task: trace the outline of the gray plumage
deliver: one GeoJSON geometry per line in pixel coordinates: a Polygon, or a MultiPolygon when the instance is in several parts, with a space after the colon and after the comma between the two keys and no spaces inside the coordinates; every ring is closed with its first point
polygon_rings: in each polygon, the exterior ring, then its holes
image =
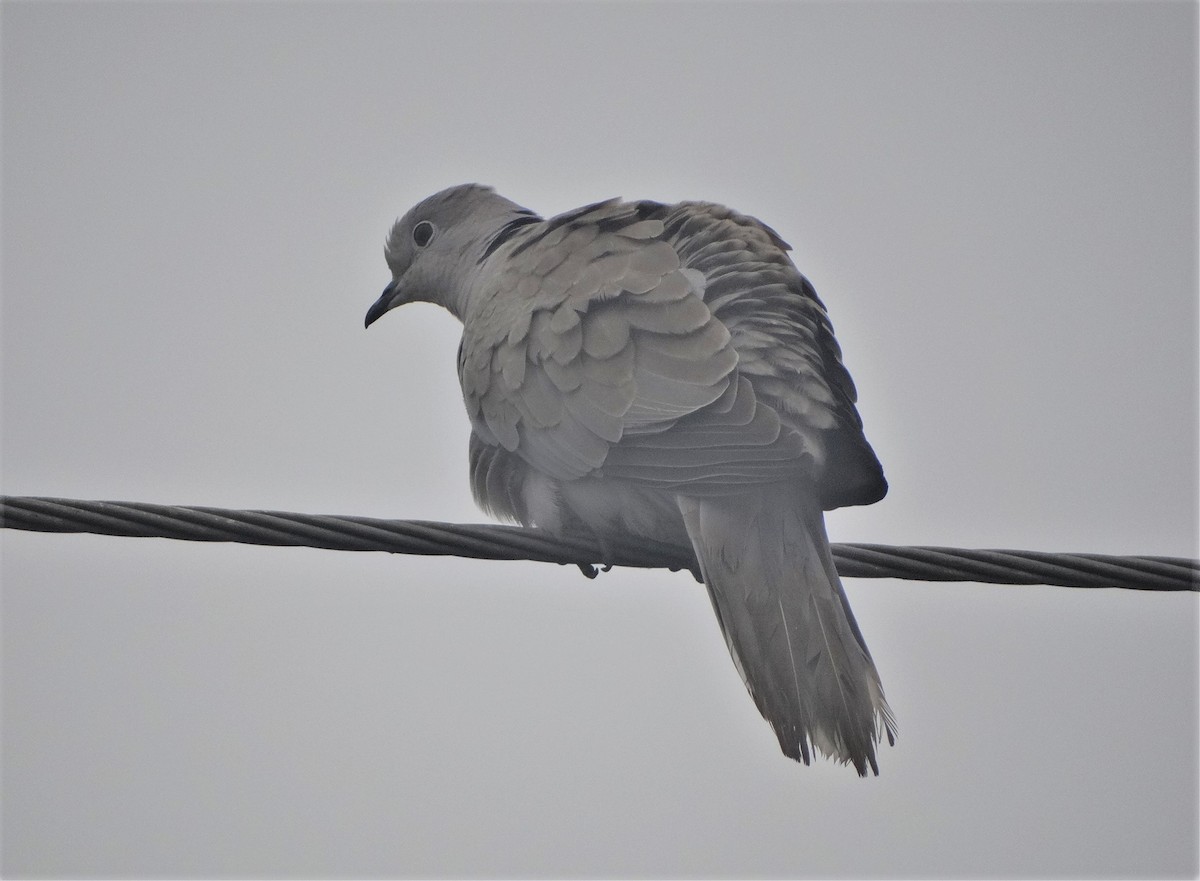
{"type": "Polygon", "coordinates": [[[601,543],[618,536],[694,550],[733,660],[758,707],[775,731],[785,755],[809,763],[812,750],[878,774],[874,747],[883,734],[894,743],[895,726],[875,668],[833,566],[821,511],[880,500],[888,488],[855,409],[856,394],[820,299],[786,254],[790,246],[758,220],[712,203],[601,202],[546,220],[478,184],[444,190],[421,202],[394,225],[384,251],[394,279],[367,314],[368,325],[395,306],[417,300],[440,303],[464,323],[457,368],[471,425],[470,476],[475,498],[491,515],[560,533],[588,531],[601,543]]]}

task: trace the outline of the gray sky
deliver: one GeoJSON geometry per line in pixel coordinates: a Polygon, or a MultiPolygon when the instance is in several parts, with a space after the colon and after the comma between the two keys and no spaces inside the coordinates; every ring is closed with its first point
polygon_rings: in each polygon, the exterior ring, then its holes
{"type": "MultiPolygon", "coordinates": [[[[419,199],[450,184],[480,180],[547,216],[604,197],[717,200],[762,218],[782,233],[829,308],[892,492],[882,503],[829,516],[833,540],[1197,556],[1196,4],[128,4],[2,5],[3,492],[479,522],[466,481],[467,424],[453,370],[458,324],[433,306],[409,306],[364,333],[361,318],[388,278],[380,248],[391,221],[419,199]]],[[[703,590],[685,574],[615,570],[592,582],[565,567],[3,531],[3,874],[14,876],[1194,876],[1197,868],[1197,603],[1195,595],[855,580],[846,584],[901,726],[872,780],[827,762],[806,769],[785,760],[737,678],[703,590]]]]}

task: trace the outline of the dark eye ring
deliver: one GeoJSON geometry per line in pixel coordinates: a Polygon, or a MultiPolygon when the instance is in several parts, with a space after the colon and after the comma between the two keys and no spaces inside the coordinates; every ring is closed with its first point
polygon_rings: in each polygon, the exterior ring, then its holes
{"type": "Polygon", "coordinates": [[[412,234],[414,243],[419,247],[424,247],[428,245],[434,236],[435,229],[432,223],[424,220],[419,222],[413,227],[412,234]]]}

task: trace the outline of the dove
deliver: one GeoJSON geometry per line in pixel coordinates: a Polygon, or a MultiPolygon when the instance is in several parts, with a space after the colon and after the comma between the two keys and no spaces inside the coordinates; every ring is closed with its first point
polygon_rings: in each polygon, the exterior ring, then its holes
{"type": "Polygon", "coordinates": [[[855,390],[823,303],[789,257],[790,247],[772,228],[753,218],[712,202],[602,201],[546,219],[480,184],[464,184],[428,196],[393,224],[384,249],[392,279],[365,316],[366,327],[399,305],[417,301],[439,304],[463,323],[456,365],[471,430],[468,460],[472,492],[482,508],[494,517],[562,535],[588,535],[603,549],[619,539],[693,553],[735,667],[786,756],[809,765],[814,753],[878,776],[877,743],[895,744],[895,724],[876,669],[834,566],[822,512],[843,506],[875,503],[888,491],[882,467],[864,435],[855,390]]]}

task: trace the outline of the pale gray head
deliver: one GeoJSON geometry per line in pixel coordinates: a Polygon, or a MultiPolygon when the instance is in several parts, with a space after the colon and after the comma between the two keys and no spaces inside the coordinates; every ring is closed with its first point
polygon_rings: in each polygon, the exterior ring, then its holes
{"type": "Polygon", "coordinates": [[[395,307],[412,301],[425,301],[440,304],[462,319],[462,297],[490,242],[501,229],[514,221],[531,222],[539,219],[536,215],[496,193],[492,188],[478,184],[465,184],[446,189],[421,201],[394,224],[385,246],[385,257],[392,274],[392,280],[369,310],[365,320],[366,327],[395,307]]]}

